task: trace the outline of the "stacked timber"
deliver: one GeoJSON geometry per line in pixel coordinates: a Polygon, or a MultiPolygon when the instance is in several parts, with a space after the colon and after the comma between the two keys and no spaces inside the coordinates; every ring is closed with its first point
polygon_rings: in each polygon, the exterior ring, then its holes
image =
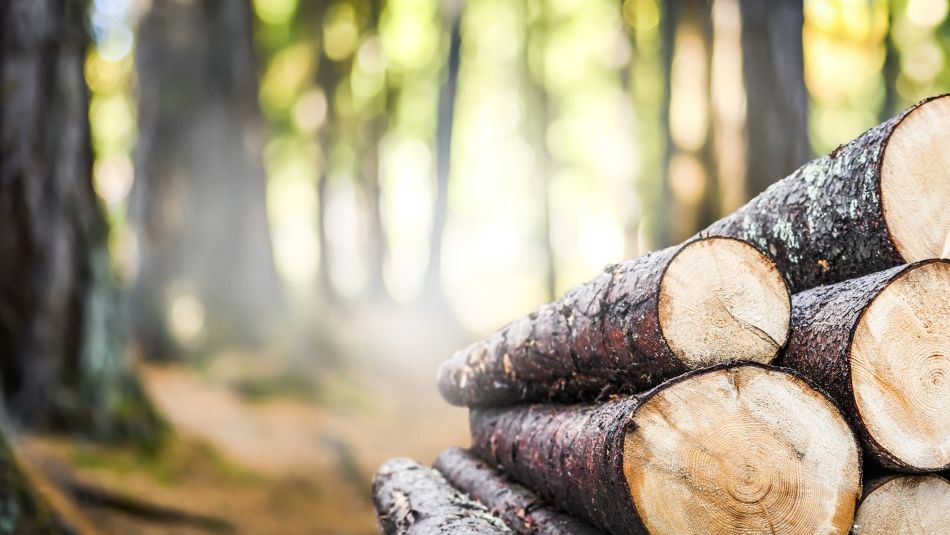
{"type": "Polygon", "coordinates": [[[430,470],[408,460],[383,465],[373,490],[383,533],[461,533],[456,527],[495,521],[516,534],[632,534],[737,533],[825,534],[948,533],[950,518],[950,263],[950,211],[950,95],[924,101],[800,169],[686,243],[610,266],[599,276],[454,355],[438,369],[438,387],[448,402],[470,408],[471,450],[446,449],[430,470]]]}

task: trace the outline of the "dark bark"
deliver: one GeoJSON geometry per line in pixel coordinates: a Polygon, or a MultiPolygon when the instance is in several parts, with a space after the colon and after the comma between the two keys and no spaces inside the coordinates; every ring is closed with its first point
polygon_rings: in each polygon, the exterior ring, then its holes
{"type": "Polygon", "coordinates": [[[452,156],[452,138],[454,125],[456,98],[461,57],[462,36],[461,31],[461,6],[447,1],[443,17],[450,26],[448,55],[446,61],[444,78],[440,88],[438,104],[436,142],[436,187],[433,211],[433,218],[429,248],[429,256],[424,281],[424,292],[427,299],[440,300],[444,298],[441,278],[443,238],[448,208],[448,190],[452,156]]]}
{"type": "MultiPolygon", "coordinates": [[[[321,44],[316,76],[317,86],[322,90],[326,100],[326,117],[318,135],[322,157],[317,183],[319,263],[318,268],[318,286],[323,300],[330,305],[337,303],[339,297],[332,280],[331,271],[331,258],[333,253],[330,248],[330,231],[327,217],[328,207],[329,156],[333,148],[334,132],[338,129],[336,91],[342,77],[342,68],[326,54],[325,48],[321,44]]],[[[324,17],[329,2],[316,2],[302,7],[313,9],[313,22],[322,37],[324,17]]]]}
{"type": "Polygon", "coordinates": [[[517,533],[524,535],[598,535],[603,533],[588,524],[564,513],[539,498],[530,490],[512,481],[502,473],[467,451],[457,448],[446,449],[437,459],[434,467],[443,474],[450,483],[484,505],[517,533]]]}
{"type": "MultiPolygon", "coordinates": [[[[679,247],[671,247],[611,266],[593,280],[569,290],[561,299],[541,306],[537,311],[513,322],[494,334],[456,353],[439,368],[438,383],[442,396],[452,404],[471,406],[507,405],[527,401],[571,401],[596,399],[610,394],[639,392],[686,371],[690,367],[675,354],[661,329],[660,286],[667,269],[680,252],[693,245],[715,247],[717,238],[703,238],[679,247]]],[[[778,348],[783,341],[771,340],[778,348]]]]}
{"type": "Polygon", "coordinates": [[[133,298],[137,333],[148,357],[167,358],[181,350],[169,331],[166,319],[170,296],[178,286],[195,293],[205,309],[207,343],[253,347],[267,340],[268,328],[282,309],[282,289],[274,264],[266,211],[266,178],[260,157],[264,133],[258,102],[257,65],[252,38],[253,13],[249,1],[216,0],[204,2],[155,1],[140,25],[137,55],[139,98],[139,136],[136,152],[136,178],[130,204],[130,217],[137,229],[142,255],[133,298]]]}
{"type": "Polygon", "coordinates": [[[2,2],[0,12],[0,208],[5,220],[0,229],[0,368],[3,396],[15,420],[34,428],[81,431],[105,438],[134,438],[151,444],[162,427],[133,375],[124,354],[124,329],[108,254],[108,229],[93,187],[87,91],[82,73],[88,41],[86,30],[87,3],[80,1],[26,1],[2,2]]]}
{"type": "Polygon", "coordinates": [[[470,417],[473,451],[493,465],[500,465],[516,480],[537,492],[541,498],[557,504],[571,513],[613,533],[646,534],[631,498],[623,467],[623,446],[628,422],[641,403],[637,397],[625,397],[597,405],[534,405],[503,409],[478,409],[472,411],[470,417]]]}
{"type": "MultiPolygon", "coordinates": [[[[570,405],[540,404],[503,408],[473,409],[469,415],[473,452],[490,464],[499,466],[515,480],[536,492],[539,497],[610,533],[621,534],[646,534],[642,513],[635,502],[625,471],[634,464],[645,463],[666,466],[662,460],[642,458],[652,452],[636,451],[626,458],[627,436],[637,433],[636,415],[653,397],[704,375],[727,371],[733,373],[745,367],[774,371],[799,384],[813,396],[823,398],[829,411],[836,411],[824,394],[814,390],[802,376],[794,372],[754,363],[721,365],[685,373],[638,396],[616,397],[604,403],[570,405]]],[[[841,418],[837,425],[853,440],[854,482],[856,486],[861,478],[857,440],[841,418]]],[[[700,418],[708,417],[694,398],[678,400],[700,418]]],[[[726,400],[739,395],[739,379],[734,379],[733,391],[718,393],[726,400]]],[[[676,464],[663,469],[691,473],[691,467],[676,464]]],[[[777,425],[766,418],[761,421],[762,426],[777,425]]],[[[858,498],[859,488],[854,488],[854,500],[858,498]]],[[[699,439],[687,434],[686,441],[699,439]]],[[[849,507],[845,499],[839,506],[849,507]]],[[[672,403],[667,397],[661,403],[672,403]]],[[[715,509],[717,504],[710,502],[709,506],[715,509]]]]}
{"type": "Polygon", "coordinates": [[[472,500],[454,488],[436,471],[409,459],[393,459],[383,464],[377,472],[373,482],[373,498],[379,522],[380,530],[384,535],[469,534],[508,534],[512,531],[500,520],[492,515],[484,506],[472,500]]]}
{"type": "Polygon", "coordinates": [[[935,260],[899,266],[859,278],[817,288],[794,295],[792,301],[792,328],[788,344],[780,360],[781,365],[797,370],[829,393],[862,440],[865,454],[888,468],[904,471],[922,471],[898,458],[875,441],[861,417],[857,407],[851,379],[850,348],[856,328],[863,313],[880,292],[905,272],[920,265],[939,261],[935,260]]]}
{"type": "Polygon", "coordinates": [[[812,157],[807,128],[808,108],[808,94],[805,86],[802,37],[803,17],[803,0],[783,0],[768,2],[753,0],[739,1],[742,24],[742,53],[743,75],[746,98],[746,155],[747,160],[746,191],[751,196],[759,194],[776,181],[786,176],[812,157]]]}
{"type": "Polygon", "coordinates": [[[882,208],[880,193],[881,166],[888,139],[900,121],[925,101],[895,117],[871,129],[847,144],[840,146],[830,154],[811,161],[752,200],[734,213],[713,224],[702,233],[734,236],[752,242],[770,253],[789,282],[793,293],[825,284],[833,283],[880,271],[905,263],[887,229],[882,208]]]}
{"type": "Polygon", "coordinates": [[[560,300],[541,306],[536,312],[513,322],[498,332],[454,354],[439,370],[439,388],[444,398],[453,404],[470,406],[503,405],[525,401],[558,400],[564,401],[596,397],[600,394],[640,391],[687,370],[686,366],[673,354],[660,331],[658,308],[658,286],[666,268],[680,248],[672,247],[608,267],[606,271],[591,281],[568,291],[560,300]]]}

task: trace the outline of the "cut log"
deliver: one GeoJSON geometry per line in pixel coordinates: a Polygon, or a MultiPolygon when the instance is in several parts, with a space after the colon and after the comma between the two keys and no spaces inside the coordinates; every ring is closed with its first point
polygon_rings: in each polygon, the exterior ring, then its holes
{"type": "Polygon", "coordinates": [[[470,421],[474,451],[488,462],[500,465],[514,478],[554,504],[614,534],[673,533],[733,533],[824,534],[848,532],[861,491],[861,458],[857,439],[834,404],[795,372],[749,363],[690,372],[638,397],[626,397],[595,405],[536,405],[472,410],[470,421]]]}
{"type": "Polygon", "coordinates": [[[787,285],[769,257],[745,242],[730,238],[707,237],[615,265],[590,282],[570,290],[562,299],[541,307],[537,312],[514,322],[492,336],[454,354],[439,370],[439,387],[444,397],[453,404],[473,406],[504,405],[527,401],[592,399],[600,395],[642,391],[691,369],[743,360],[770,363],[788,338],[790,302],[787,285]]]}
{"type": "Polygon", "coordinates": [[[852,532],[856,535],[885,535],[902,534],[945,535],[950,527],[950,482],[940,476],[931,474],[914,476],[890,476],[877,480],[866,486],[867,490],[858,508],[852,532]]]}
{"type": "Polygon", "coordinates": [[[860,278],[799,293],[793,297],[792,332],[782,364],[797,370],[827,390],[849,418],[865,444],[867,453],[886,467],[903,471],[922,472],[939,471],[950,467],[950,324],[950,260],[929,260],[887,270],[860,278]]]}
{"type": "Polygon", "coordinates": [[[728,235],[747,240],[770,252],[795,292],[876,272],[910,262],[950,255],[950,149],[950,96],[944,95],[925,100],[895,117],[875,127],[828,155],[811,161],[752,200],[733,214],[711,225],[704,233],[728,235]]]}
{"type": "Polygon", "coordinates": [[[601,535],[601,531],[580,520],[566,514],[540,499],[534,492],[512,481],[508,477],[469,452],[458,448],[452,448],[444,451],[437,459],[434,467],[443,474],[450,483],[487,507],[495,515],[499,517],[515,532],[522,535],[601,535]]]}
{"type": "Polygon", "coordinates": [[[499,519],[495,517],[482,505],[474,501],[453,487],[436,471],[409,459],[400,458],[388,461],[379,468],[373,482],[373,496],[381,533],[388,535],[428,535],[459,534],[466,535],[489,534],[511,534],[511,530],[499,519]]]}

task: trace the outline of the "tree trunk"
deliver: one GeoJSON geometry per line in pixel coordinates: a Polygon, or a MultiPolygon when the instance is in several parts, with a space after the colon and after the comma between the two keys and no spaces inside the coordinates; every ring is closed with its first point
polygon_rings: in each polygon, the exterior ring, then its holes
{"type": "Polygon", "coordinates": [[[16,421],[34,428],[81,431],[104,438],[135,439],[149,445],[157,440],[162,426],[135,379],[124,355],[124,332],[107,249],[107,226],[93,188],[87,92],[82,73],[88,41],[86,30],[87,3],[80,1],[16,1],[0,4],[0,137],[0,213],[5,215],[0,231],[0,372],[4,400],[16,421]]]}
{"type": "Polygon", "coordinates": [[[925,535],[937,535],[945,533],[950,523],[950,482],[940,476],[931,474],[915,476],[903,475],[890,475],[872,481],[864,485],[866,490],[856,514],[852,534],[857,535],[886,535],[902,533],[911,533],[925,535]]]}
{"type": "Polygon", "coordinates": [[[932,260],[895,268],[856,279],[803,292],[793,297],[792,331],[782,364],[798,370],[830,393],[863,439],[866,453],[885,466],[905,471],[937,471],[950,468],[950,420],[946,416],[950,406],[950,327],[945,320],[950,313],[950,260],[932,260]]]}
{"type": "Polygon", "coordinates": [[[187,293],[198,300],[204,311],[205,340],[211,345],[235,344],[252,348],[267,339],[268,327],[282,308],[282,290],[274,264],[266,211],[266,178],[260,156],[264,133],[258,105],[257,65],[252,42],[252,12],[249,1],[214,0],[205,2],[154,2],[140,24],[137,58],[139,97],[139,137],[136,153],[136,180],[130,207],[130,217],[137,227],[142,254],[134,298],[138,334],[148,356],[164,359],[179,351],[180,345],[171,332],[168,317],[176,297],[187,293]]]}
{"type": "Polygon", "coordinates": [[[795,292],[872,273],[909,262],[950,254],[950,212],[944,208],[950,201],[950,168],[945,164],[950,128],[950,96],[928,99],[865,133],[831,153],[808,163],[758,196],[734,213],[713,224],[703,233],[729,235],[750,241],[770,252],[795,292]]]}
{"type": "Polygon", "coordinates": [[[772,361],[787,339],[790,304],[787,287],[771,261],[757,249],[739,240],[715,237],[696,240],[684,246],[666,249],[610,267],[596,279],[570,290],[562,299],[541,307],[537,312],[514,322],[492,336],[453,355],[439,370],[439,388],[450,403],[473,406],[510,404],[525,401],[590,399],[608,394],[643,390],[689,369],[735,360],[772,361]]]}
{"type": "Polygon", "coordinates": [[[444,298],[441,273],[443,239],[448,207],[448,189],[451,166],[451,152],[455,113],[455,104],[461,55],[461,6],[447,1],[444,17],[450,26],[449,50],[445,68],[445,76],[440,87],[437,118],[436,179],[436,187],[433,211],[433,220],[430,238],[429,255],[424,281],[424,294],[427,299],[440,301],[444,298]]]}
{"type": "Polygon", "coordinates": [[[598,405],[534,405],[503,409],[473,410],[470,420],[474,451],[489,463],[499,465],[517,480],[569,512],[615,534],[676,533],[847,533],[861,489],[860,450],[852,431],[831,402],[795,373],[754,363],[689,372],[637,398],[620,398],[598,405]]]}
{"type": "Polygon", "coordinates": [[[757,195],[773,183],[792,172],[811,158],[807,126],[808,110],[808,94],[805,86],[802,37],[803,17],[803,0],[783,0],[768,2],[753,0],[740,0],[743,76],[746,95],[746,153],[747,157],[746,190],[750,196],[757,195]]]}
{"type": "Polygon", "coordinates": [[[377,472],[373,482],[373,498],[379,521],[380,532],[386,535],[426,535],[457,534],[461,535],[510,534],[511,530],[500,520],[492,516],[484,506],[472,500],[454,488],[436,471],[409,459],[393,459],[383,464],[377,472]]]}
{"type": "Polygon", "coordinates": [[[598,535],[603,533],[584,522],[569,516],[541,500],[530,490],[514,482],[498,471],[467,451],[457,448],[450,448],[442,453],[437,459],[434,466],[451,484],[484,505],[495,515],[501,518],[515,532],[522,535],[598,535]]]}

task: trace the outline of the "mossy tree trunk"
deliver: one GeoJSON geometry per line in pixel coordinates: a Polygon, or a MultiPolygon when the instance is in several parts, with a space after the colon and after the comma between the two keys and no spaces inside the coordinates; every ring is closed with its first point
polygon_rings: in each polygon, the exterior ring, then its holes
{"type": "Polygon", "coordinates": [[[87,91],[82,73],[88,41],[86,29],[87,2],[77,0],[13,0],[0,3],[0,189],[0,211],[4,219],[0,229],[0,371],[4,401],[15,420],[33,428],[82,431],[102,437],[131,438],[152,444],[162,427],[124,359],[123,327],[107,249],[107,228],[93,185],[87,91]]]}

